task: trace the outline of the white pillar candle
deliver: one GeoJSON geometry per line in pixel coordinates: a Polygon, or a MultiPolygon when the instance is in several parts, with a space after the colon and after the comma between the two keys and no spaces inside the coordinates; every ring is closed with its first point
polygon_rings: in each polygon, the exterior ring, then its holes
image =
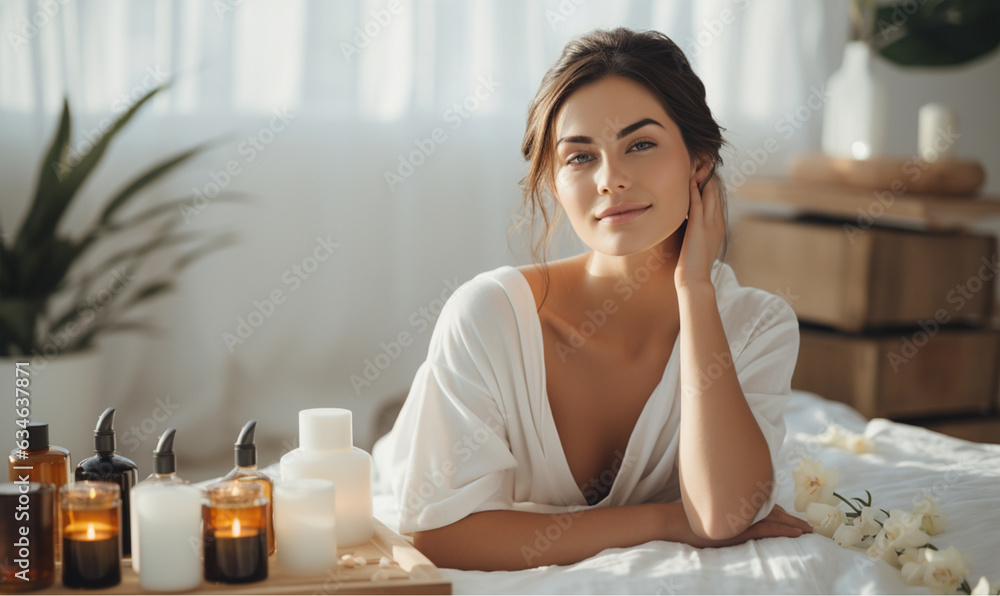
{"type": "Polygon", "coordinates": [[[140,584],[144,590],[162,592],[179,592],[193,589],[200,585],[202,578],[201,524],[202,520],[201,491],[193,486],[182,484],[153,485],[137,488],[132,494],[133,522],[138,528],[138,549],[134,555],[140,558],[139,565],[140,584]]]}
{"type": "Polygon", "coordinates": [[[321,574],[336,566],[337,548],[335,517],[336,507],[334,482],[322,479],[299,479],[277,483],[274,493],[274,521],[278,561],[281,568],[291,573],[304,575],[321,574]]]}
{"type": "Polygon", "coordinates": [[[923,161],[930,162],[954,159],[956,142],[958,134],[957,121],[954,111],[946,105],[938,103],[928,103],[920,108],[919,113],[918,144],[918,152],[923,161]]]}

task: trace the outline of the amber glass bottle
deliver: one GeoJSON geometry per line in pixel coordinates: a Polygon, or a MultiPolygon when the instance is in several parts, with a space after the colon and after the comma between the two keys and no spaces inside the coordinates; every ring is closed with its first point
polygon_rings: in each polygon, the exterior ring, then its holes
{"type": "MultiPolygon", "coordinates": [[[[70,452],[65,448],[49,444],[48,424],[33,422],[28,424],[28,447],[25,451],[13,450],[8,459],[9,481],[22,480],[26,475],[29,482],[48,483],[54,485],[54,493],[52,519],[56,521],[58,512],[58,496],[60,487],[69,482],[71,471],[71,461],[70,452]]],[[[54,535],[55,555],[56,560],[60,560],[60,543],[57,535],[54,535]]],[[[58,533],[58,524],[53,523],[53,532],[58,533]]]]}
{"type": "Polygon", "coordinates": [[[273,518],[273,479],[258,470],[255,440],[255,432],[256,420],[249,420],[243,428],[235,444],[235,461],[236,467],[223,477],[224,481],[233,480],[261,484],[267,501],[265,508],[268,554],[273,556],[276,546],[273,518]]]}

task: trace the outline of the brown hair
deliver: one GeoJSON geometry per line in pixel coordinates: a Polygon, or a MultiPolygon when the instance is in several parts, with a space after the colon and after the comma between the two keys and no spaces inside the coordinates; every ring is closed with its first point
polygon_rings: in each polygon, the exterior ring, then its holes
{"type": "MultiPolygon", "coordinates": [[[[521,150],[523,156],[530,164],[528,174],[521,182],[524,188],[522,223],[526,218],[531,228],[540,215],[545,224],[544,235],[531,245],[533,260],[545,266],[545,256],[560,211],[546,207],[545,192],[552,193],[554,168],[553,136],[556,115],[569,96],[581,87],[609,76],[618,76],[630,79],[644,86],[655,96],[678,127],[690,156],[707,158],[713,164],[709,178],[715,178],[725,216],[727,201],[725,187],[718,171],[723,162],[719,152],[725,143],[721,128],[715,120],[706,102],[705,86],[693,70],[681,49],[668,36],[656,31],[634,31],[624,27],[611,30],[594,30],[568,43],[556,63],[547,71],[531,104],[521,150]]],[[[726,238],[723,244],[723,260],[728,246],[728,220],[726,238]]]]}

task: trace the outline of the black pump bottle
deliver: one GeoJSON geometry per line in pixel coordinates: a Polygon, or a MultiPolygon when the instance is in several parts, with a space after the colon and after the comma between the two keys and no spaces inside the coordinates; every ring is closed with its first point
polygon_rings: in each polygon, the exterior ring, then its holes
{"type": "Polygon", "coordinates": [[[136,464],[132,461],[115,453],[116,443],[115,432],[113,427],[115,408],[107,408],[100,416],[94,433],[95,441],[95,455],[80,462],[75,469],[75,481],[103,481],[117,483],[121,489],[121,516],[122,556],[131,556],[130,492],[132,487],[136,484],[138,472],[136,464]]]}

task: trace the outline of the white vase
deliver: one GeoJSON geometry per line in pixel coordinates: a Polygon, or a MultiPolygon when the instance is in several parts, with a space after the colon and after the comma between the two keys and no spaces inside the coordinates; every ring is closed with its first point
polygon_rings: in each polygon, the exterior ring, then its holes
{"type": "MultiPolygon", "coordinates": [[[[0,394],[10,396],[4,405],[10,411],[14,411],[15,378],[15,366],[17,362],[28,362],[29,421],[48,423],[50,443],[70,450],[72,469],[80,461],[93,454],[93,433],[98,418],[106,406],[102,401],[102,352],[96,348],[80,352],[72,352],[51,357],[0,358],[0,394]]],[[[13,438],[13,427],[6,424],[2,430],[13,438]]],[[[11,450],[14,446],[12,440],[8,445],[11,450]]]]}
{"type": "Polygon", "coordinates": [[[832,157],[860,159],[879,157],[886,155],[887,95],[884,83],[875,76],[872,69],[873,53],[868,43],[854,40],[845,46],[841,67],[829,78],[826,88],[829,98],[824,109],[822,146],[825,154],[832,157]]]}

